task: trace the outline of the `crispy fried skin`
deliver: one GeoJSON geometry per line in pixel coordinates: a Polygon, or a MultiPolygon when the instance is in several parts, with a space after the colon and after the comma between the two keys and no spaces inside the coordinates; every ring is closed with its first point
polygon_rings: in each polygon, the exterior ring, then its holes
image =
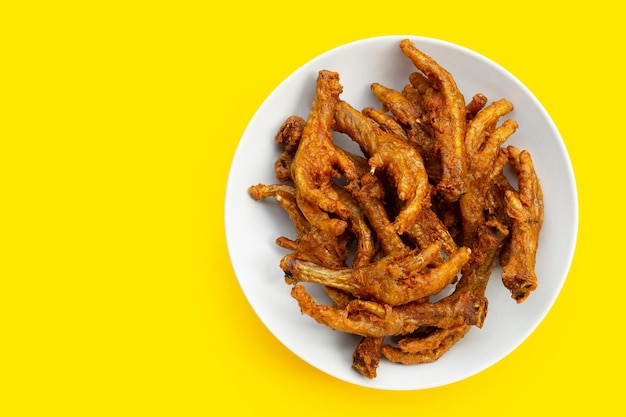
{"type": "Polygon", "coordinates": [[[469,291],[463,293],[453,298],[447,297],[435,303],[421,302],[413,302],[394,307],[388,305],[354,300],[343,309],[339,309],[319,304],[308,294],[303,284],[297,284],[292,287],[291,294],[298,302],[302,313],[308,315],[321,324],[325,325],[334,330],[365,336],[378,337],[409,334],[421,326],[432,326],[446,328],[465,323],[474,325],[481,324],[484,319],[486,305],[486,301],[483,296],[477,296],[469,291]],[[367,308],[362,307],[364,303],[369,303],[367,308]],[[354,302],[359,302],[355,307],[354,302]]]}
{"type": "Polygon", "coordinates": [[[433,88],[433,83],[431,79],[429,79],[421,70],[413,72],[409,75],[409,81],[411,86],[420,94],[421,100],[422,105],[418,107],[423,108],[423,94],[429,89],[433,88]]]}
{"type": "Polygon", "coordinates": [[[492,271],[496,264],[503,246],[510,234],[509,229],[504,225],[496,220],[486,221],[479,229],[476,239],[472,248],[472,256],[469,262],[463,270],[461,278],[457,284],[455,293],[471,291],[477,294],[485,292],[492,271]]]}
{"type": "Polygon", "coordinates": [[[384,194],[383,186],[375,175],[367,172],[359,181],[355,181],[350,190],[353,197],[357,202],[366,216],[372,229],[377,237],[379,245],[384,254],[405,254],[409,249],[391,226],[387,211],[383,200],[384,194]]]}
{"type": "Polygon", "coordinates": [[[472,98],[469,104],[467,104],[466,109],[466,117],[467,121],[471,121],[475,117],[478,112],[484,108],[488,101],[487,97],[480,93],[476,93],[472,98]]]}
{"type": "Polygon", "coordinates": [[[342,309],[342,308],[346,308],[347,305],[354,300],[354,297],[347,293],[341,290],[332,287],[324,286],[324,290],[327,295],[332,302],[334,307],[342,309]]]}
{"type": "Polygon", "coordinates": [[[391,226],[387,211],[386,204],[384,200],[385,193],[384,188],[378,177],[371,172],[368,162],[364,157],[347,152],[347,155],[353,160],[357,173],[360,178],[348,184],[345,188],[351,195],[362,211],[365,215],[383,253],[388,255],[394,253],[397,255],[405,253],[409,250],[398,235],[391,226]]]}
{"type": "Polygon", "coordinates": [[[430,327],[422,328],[412,334],[402,337],[397,343],[398,347],[402,352],[409,353],[417,353],[421,352],[434,351],[440,348],[445,340],[453,333],[460,331],[465,333],[465,327],[468,331],[471,326],[464,324],[445,329],[430,327]]]}
{"type": "MultiPolygon", "coordinates": [[[[434,132],[429,120],[428,111],[425,106],[424,99],[424,94],[427,90],[432,88],[430,81],[421,72],[414,72],[409,75],[409,84],[404,86],[402,93],[411,103],[417,114],[417,122],[408,133],[412,133],[410,138],[411,142],[417,146],[425,160],[437,160],[436,155],[434,139],[434,132]]],[[[430,176],[435,173],[428,172],[430,176]]]]}
{"type": "MultiPolygon", "coordinates": [[[[283,236],[277,239],[277,245],[291,250],[302,259],[335,268],[344,266],[347,258],[347,239],[337,236],[328,236],[328,232],[316,230],[310,225],[297,206],[294,187],[268,186],[260,184],[249,189],[256,200],[273,195],[290,215],[299,237],[295,242],[283,236]],[[342,241],[339,245],[328,243],[342,241]]],[[[275,164],[276,176],[281,181],[291,180],[291,165],[306,123],[303,119],[297,116],[291,116],[281,126],[276,136],[276,143],[284,149],[275,164]]],[[[359,206],[355,204],[345,190],[338,190],[340,197],[351,211],[350,228],[357,238],[357,251],[351,266],[357,267],[367,264],[375,254],[377,247],[374,243],[372,234],[359,206]]],[[[369,378],[374,378],[380,358],[380,349],[382,345],[382,338],[373,338],[363,337],[353,352],[353,368],[369,378]]],[[[324,290],[331,300],[335,308],[345,308],[354,297],[340,289],[324,286],[324,290]]],[[[384,209],[383,201],[373,197],[365,188],[356,193],[363,198],[364,207],[371,209],[367,212],[373,216],[380,215],[384,209]]],[[[356,155],[348,153],[355,164],[359,176],[370,175],[367,161],[356,155]]],[[[393,240],[396,246],[386,249],[397,250],[402,244],[397,234],[380,230],[389,236],[381,241],[393,240]]]]}
{"type": "MultiPolygon", "coordinates": [[[[389,255],[392,254],[401,255],[408,252],[409,248],[404,244],[397,233],[391,228],[384,201],[384,188],[377,177],[369,171],[369,166],[364,158],[357,155],[349,154],[355,163],[360,177],[359,181],[354,181],[348,189],[367,217],[371,226],[377,237],[382,253],[389,255]]],[[[354,350],[352,368],[371,380],[376,377],[377,369],[379,365],[383,341],[383,337],[362,337],[354,350]]],[[[364,109],[364,113],[380,124],[388,123],[385,130],[391,132],[395,128],[403,130],[391,117],[372,109],[372,113],[368,113],[364,109]]],[[[345,292],[336,289],[345,295],[345,292]]],[[[338,307],[337,302],[334,307],[338,307]]]]}
{"type": "Polygon", "coordinates": [[[420,338],[406,337],[400,340],[397,347],[389,345],[384,345],[381,350],[381,354],[391,361],[406,364],[412,364],[432,362],[438,359],[467,334],[473,325],[481,327],[487,313],[487,301],[484,295],[491,273],[496,263],[503,244],[508,235],[508,230],[501,224],[495,221],[490,221],[480,228],[470,263],[465,268],[462,276],[453,294],[443,300],[452,300],[470,294],[477,299],[483,296],[483,316],[475,323],[460,323],[450,326],[440,326],[425,337],[420,338]]]}
{"type": "Polygon", "coordinates": [[[360,267],[369,264],[376,254],[378,250],[374,235],[366,219],[366,217],[360,206],[356,203],[348,191],[338,186],[334,186],[340,200],[349,209],[348,222],[349,230],[354,234],[357,246],[354,260],[352,262],[352,267],[360,267]]]}
{"type": "Polygon", "coordinates": [[[394,135],[399,138],[405,141],[408,141],[408,137],[407,133],[404,129],[392,115],[377,110],[371,107],[367,107],[362,110],[363,114],[371,119],[376,122],[381,129],[390,134],[394,135]]]}
{"type": "Polygon", "coordinates": [[[401,340],[398,347],[387,345],[382,346],[381,350],[381,354],[391,362],[400,363],[407,365],[433,362],[437,360],[462,338],[468,333],[472,326],[467,324],[461,324],[449,328],[439,329],[431,335],[423,339],[412,339],[406,338],[401,340]]]}
{"type": "Polygon", "coordinates": [[[275,137],[275,143],[284,150],[279,156],[275,162],[275,167],[276,177],[279,181],[284,182],[291,180],[291,165],[300,141],[302,134],[306,125],[306,121],[302,118],[293,114],[282,123],[275,137]]]}
{"type": "Polygon", "coordinates": [[[459,200],[460,211],[462,218],[462,240],[463,244],[471,247],[476,236],[478,229],[485,221],[485,213],[488,207],[488,191],[494,183],[494,179],[501,173],[502,165],[496,163],[501,145],[514,133],[518,124],[510,118],[499,126],[497,124],[500,118],[513,110],[513,104],[504,98],[492,103],[479,112],[468,125],[465,143],[468,158],[469,184],[467,192],[459,200]]]}
{"type": "Polygon", "coordinates": [[[294,226],[297,235],[301,236],[312,230],[312,226],[310,224],[303,216],[297,206],[296,199],[296,191],[293,186],[285,184],[276,184],[268,185],[260,183],[259,184],[249,187],[248,192],[255,200],[262,200],[270,197],[274,197],[288,214],[294,226]]]}
{"type": "Polygon", "coordinates": [[[395,117],[398,122],[406,128],[412,128],[420,124],[420,116],[418,110],[408,98],[398,91],[378,83],[373,83],[371,86],[371,91],[391,113],[395,117]]]}
{"type": "Polygon", "coordinates": [[[423,248],[435,242],[441,242],[442,248],[447,254],[451,254],[459,248],[445,225],[431,208],[425,208],[421,210],[419,215],[412,227],[405,234],[419,247],[423,248]]]}
{"type": "MultiPolygon", "coordinates": [[[[296,192],[294,187],[284,184],[267,185],[263,184],[258,184],[249,188],[250,194],[257,200],[272,196],[276,199],[289,215],[294,225],[298,239],[294,241],[284,237],[277,238],[277,245],[297,252],[300,259],[306,259],[330,267],[344,266],[348,251],[347,245],[351,239],[346,235],[336,236],[311,225],[299,209],[296,199],[296,192]],[[315,254],[314,259],[310,258],[309,254],[315,254]]],[[[352,262],[352,266],[361,266],[369,264],[372,259],[376,254],[378,249],[372,232],[364,214],[346,190],[336,187],[336,191],[340,197],[341,201],[347,206],[350,211],[348,219],[350,230],[354,235],[357,242],[356,256],[352,262]]]]}
{"type": "Polygon", "coordinates": [[[418,114],[418,123],[407,132],[409,143],[416,147],[424,159],[424,162],[431,184],[438,184],[442,178],[442,169],[441,159],[436,148],[434,136],[434,130],[430,122],[431,118],[425,104],[424,97],[425,92],[432,88],[430,81],[421,72],[412,72],[409,77],[410,83],[404,87],[402,93],[412,104],[415,108],[418,114]]]}
{"type": "Polygon", "coordinates": [[[277,238],[276,243],[283,248],[293,251],[301,259],[320,264],[332,268],[345,267],[348,254],[349,237],[345,235],[337,236],[331,233],[313,227],[303,215],[297,206],[295,188],[285,184],[276,184],[272,185],[258,184],[249,188],[249,193],[256,200],[274,197],[289,216],[293,223],[297,238],[293,240],[283,236],[277,238]]]}
{"type": "Polygon", "coordinates": [[[331,269],[298,259],[292,256],[288,255],[283,258],[280,265],[289,282],[312,282],[340,289],[350,293],[359,298],[367,299],[394,306],[403,304],[436,294],[456,279],[457,275],[469,259],[471,251],[467,248],[460,248],[455,252],[451,254],[447,261],[431,269],[425,268],[438,254],[442,245],[437,241],[423,250],[417,249],[412,250],[407,256],[399,259],[395,256],[389,255],[370,265],[358,268],[331,269]]]}
{"type": "MultiPolygon", "coordinates": [[[[468,124],[465,136],[465,148],[468,156],[475,159],[479,155],[486,152],[493,153],[493,149],[499,147],[500,143],[493,145],[495,141],[492,138],[497,124],[502,117],[512,112],[514,108],[513,103],[506,99],[500,99],[493,102],[478,112],[468,124]],[[489,150],[484,149],[489,147],[489,150]]],[[[477,162],[473,162],[470,166],[475,166],[477,162]]]]}
{"type": "Polygon", "coordinates": [[[487,105],[487,98],[479,92],[466,104],[451,74],[407,39],[400,43],[401,50],[417,68],[401,92],[373,82],[370,89],[383,105],[380,111],[370,107],[359,112],[338,97],[342,91],[337,72],[319,71],[313,103],[307,120],[295,115],[284,121],[274,139],[283,151],[275,162],[276,177],[282,184],[252,186],[248,191],[255,200],[274,197],[292,220],[297,238],[278,237],[276,244],[292,252],[282,258],[280,265],[302,312],[330,329],[362,336],[352,356],[352,368],[368,378],[375,378],[381,355],[393,362],[410,364],[436,361],[475,326],[481,328],[487,315],[486,287],[498,259],[502,267],[502,282],[517,302],[523,302],[537,286],[535,266],[539,235],[543,221],[543,195],[529,152],[502,146],[518,127],[514,120],[499,121],[514,108],[505,98],[487,105]],[[333,144],[333,131],[349,135],[360,147],[365,157],[347,152],[333,144]],[[321,284],[332,301],[332,306],[319,304],[308,293],[302,282],[321,284]],[[428,298],[454,283],[453,292],[433,303],[428,298]],[[503,173],[509,163],[517,176],[516,190],[503,173]],[[348,248],[356,247],[351,263],[348,248]],[[396,343],[384,345],[385,336],[396,343]]]}
{"type": "MultiPolygon", "coordinates": [[[[470,265],[466,266],[453,294],[434,303],[424,302],[414,302],[395,307],[384,304],[378,304],[370,301],[354,300],[342,309],[317,304],[300,283],[292,287],[292,295],[298,302],[302,313],[310,316],[318,322],[335,330],[371,337],[379,337],[411,334],[420,327],[429,326],[444,329],[452,329],[473,326],[481,327],[487,314],[487,302],[484,292],[504,241],[509,232],[499,223],[494,221],[486,223],[480,230],[470,265]]],[[[461,338],[449,337],[435,349],[422,351],[416,356],[426,357],[437,358],[461,338]]],[[[383,354],[387,353],[389,358],[406,363],[415,363],[420,361],[416,358],[409,358],[410,354],[398,355],[393,349],[383,348],[383,354]]],[[[463,331],[447,331],[442,334],[453,333],[462,337],[463,331]]]]}
{"type": "Polygon", "coordinates": [[[289,153],[295,153],[299,145],[300,140],[306,124],[306,120],[301,117],[296,115],[292,115],[287,118],[280,127],[275,136],[275,143],[289,153]]]}
{"type": "MultiPolygon", "coordinates": [[[[292,251],[293,256],[297,256],[301,259],[331,268],[340,268],[346,266],[348,255],[348,245],[351,239],[346,235],[336,236],[328,232],[314,228],[301,213],[296,203],[295,188],[285,184],[276,184],[270,185],[258,184],[249,188],[249,193],[256,200],[274,197],[288,214],[293,222],[297,237],[294,241],[284,236],[276,238],[277,245],[292,251]]],[[[327,287],[323,287],[336,308],[343,308],[354,298],[348,294],[338,289],[327,287]]]]}
{"type": "Polygon", "coordinates": [[[319,228],[338,235],[344,232],[347,226],[345,219],[349,216],[350,210],[340,199],[333,186],[333,178],[343,175],[349,180],[353,180],[356,176],[353,163],[343,150],[334,145],[332,135],[332,129],[338,98],[342,90],[338,73],[325,70],[321,70],[317,79],[315,95],[310,113],[300,139],[300,143],[291,166],[291,176],[296,186],[298,203],[303,213],[312,224],[319,228]],[[329,213],[336,214],[339,218],[330,217],[329,213]]]}
{"type": "MultiPolygon", "coordinates": [[[[442,169],[441,162],[436,153],[432,130],[428,125],[427,117],[422,95],[409,84],[400,92],[377,83],[372,83],[371,90],[380,101],[384,107],[389,110],[403,133],[397,133],[398,128],[393,130],[383,127],[387,131],[405,140],[417,149],[423,159],[425,168],[432,183],[440,182],[442,169]]],[[[371,115],[372,111],[366,108],[362,111],[373,119],[378,121],[382,116],[371,115]]],[[[391,125],[388,121],[384,126],[391,125]]]]}
{"type": "MultiPolygon", "coordinates": [[[[492,171],[490,188],[487,190],[485,216],[486,221],[494,220],[508,227],[510,223],[510,220],[506,213],[506,203],[505,194],[506,190],[513,190],[513,188],[504,174],[504,168],[508,163],[508,155],[505,149],[501,148],[498,152],[494,161],[492,171]]],[[[508,242],[505,242],[505,248],[506,246],[508,242]]]]}
{"type": "Polygon", "coordinates": [[[294,158],[294,154],[286,151],[283,151],[278,157],[275,162],[275,171],[277,180],[281,182],[286,182],[291,180],[291,172],[290,168],[294,158]]]}
{"type": "Polygon", "coordinates": [[[430,57],[417,48],[410,40],[404,39],[400,44],[400,49],[429,80],[433,88],[426,91],[425,106],[431,115],[431,124],[434,129],[435,147],[440,155],[442,167],[442,176],[437,186],[438,191],[449,201],[456,201],[466,190],[466,161],[464,145],[464,140],[466,119],[466,110],[464,98],[457,86],[451,74],[430,57]]]}
{"type": "Polygon", "coordinates": [[[381,352],[388,360],[405,364],[412,364],[432,362],[438,359],[467,334],[473,325],[481,327],[487,313],[487,301],[484,295],[491,273],[496,263],[503,244],[509,232],[503,225],[496,221],[489,221],[480,228],[472,254],[472,258],[465,268],[462,276],[453,294],[446,298],[451,299],[469,294],[477,298],[483,296],[484,303],[483,316],[475,323],[461,323],[448,327],[440,326],[425,337],[421,338],[406,337],[400,340],[397,347],[389,345],[382,346],[381,352]]]}
{"type": "Polygon", "coordinates": [[[428,204],[430,193],[427,174],[424,167],[422,158],[415,148],[398,138],[383,131],[370,119],[344,101],[340,101],[337,107],[335,130],[349,135],[353,140],[359,144],[365,155],[369,157],[368,161],[373,171],[384,171],[393,181],[398,198],[405,203],[392,224],[395,231],[400,234],[407,230],[414,221],[422,208],[428,204]]]}
{"type": "Polygon", "coordinates": [[[530,154],[526,151],[521,151],[513,146],[508,146],[506,150],[512,165],[518,176],[519,191],[505,190],[506,212],[511,222],[511,238],[507,249],[506,256],[501,257],[502,269],[502,279],[505,287],[511,291],[512,298],[519,303],[523,302],[533,290],[537,289],[537,277],[535,271],[536,256],[540,231],[543,223],[544,215],[542,190],[534,168],[530,154]]]}
{"type": "Polygon", "coordinates": [[[352,368],[368,378],[373,380],[377,375],[377,369],[379,365],[384,338],[382,337],[363,337],[360,341],[352,356],[353,357],[352,368]]]}

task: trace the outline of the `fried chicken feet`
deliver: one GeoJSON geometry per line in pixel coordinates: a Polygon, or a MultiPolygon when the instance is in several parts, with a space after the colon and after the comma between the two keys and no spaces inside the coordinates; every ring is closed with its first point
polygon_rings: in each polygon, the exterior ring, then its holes
{"type": "Polygon", "coordinates": [[[535,266],[543,215],[543,194],[529,152],[504,143],[519,127],[514,120],[504,118],[515,110],[506,98],[491,102],[479,92],[466,104],[451,74],[407,39],[399,47],[417,70],[408,75],[408,83],[401,92],[374,82],[369,87],[382,106],[379,110],[369,107],[359,111],[340,98],[343,89],[337,72],[320,70],[308,119],[293,115],[286,119],[274,138],[282,151],[275,163],[276,178],[281,184],[251,186],[248,193],[257,200],[273,197],[293,221],[296,238],[277,237],[276,244],[288,251],[279,264],[302,313],[332,330],[362,336],[352,355],[352,368],[368,378],[375,378],[381,357],[404,365],[437,361],[474,327],[482,327],[489,308],[485,292],[496,263],[502,266],[501,281],[516,302],[522,303],[538,285],[535,266]],[[333,143],[335,134],[345,134],[360,146],[361,154],[350,153],[333,143]],[[308,293],[307,286],[322,285],[332,303],[319,302],[308,293]]]}
{"type": "Polygon", "coordinates": [[[340,101],[337,107],[335,130],[349,135],[354,141],[358,143],[364,153],[368,157],[372,172],[383,171],[392,179],[399,199],[405,203],[393,223],[394,230],[400,234],[406,231],[416,219],[421,209],[427,205],[430,197],[428,179],[421,156],[416,149],[396,137],[385,132],[367,117],[344,101],[340,101]]]}
{"type": "Polygon", "coordinates": [[[350,215],[350,209],[342,202],[333,185],[333,178],[339,177],[343,174],[348,180],[356,179],[355,168],[351,160],[344,151],[333,144],[332,128],[339,95],[342,91],[342,87],[339,82],[339,73],[323,70],[319,72],[315,96],[310,113],[302,132],[300,142],[291,165],[291,176],[296,186],[297,194],[297,199],[306,218],[317,227],[337,235],[343,233],[347,226],[346,218],[350,215]],[[339,218],[331,217],[329,213],[336,214],[339,218]]]}
{"type": "Polygon", "coordinates": [[[443,171],[442,176],[437,188],[444,198],[449,201],[456,201],[466,191],[467,185],[464,141],[466,118],[466,109],[464,99],[451,74],[443,68],[432,58],[420,51],[410,40],[406,39],[400,42],[400,49],[427,78],[431,85],[426,91],[424,103],[430,114],[431,123],[434,130],[435,148],[439,152],[443,171]]]}
{"type": "Polygon", "coordinates": [[[502,280],[506,288],[511,291],[512,298],[521,304],[537,286],[537,277],[535,271],[536,257],[539,235],[544,220],[543,207],[543,196],[530,154],[526,151],[521,151],[513,146],[508,146],[505,151],[518,177],[519,192],[507,187],[505,193],[506,211],[511,223],[511,238],[501,259],[502,269],[502,280]]]}
{"type": "Polygon", "coordinates": [[[438,255],[442,245],[437,241],[424,250],[414,249],[402,258],[392,255],[387,256],[371,264],[358,268],[351,268],[331,269],[309,262],[300,260],[291,255],[284,256],[280,264],[289,283],[306,282],[311,282],[339,289],[349,293],[358,298],[366,299],[395,306],[422,299],[437,294],[448,285],[456,280],[456,276],[469,259],[471,251],[467,248],[461,247],[445,261],[434,268],[427,268],[428,264],[438,255]]]}
{"type": "Polygon", "coordinates": [[[335,330],[363,336],[378,337],[409,334],[422,326],[432,326],[444,328],[448,328],[465,323],[481,327],[486,314],[487,302],[484,296],[467,291],[455,297],[449,297],[435,303],[423,302],[412,302],[395,307],[370,301],[354,300],[342,309],[320,304],[308,294],[303,284],[296,284],[292,287],[291,296],[297,300],[302,313],[311,317],[321,324],[335,330]]]}

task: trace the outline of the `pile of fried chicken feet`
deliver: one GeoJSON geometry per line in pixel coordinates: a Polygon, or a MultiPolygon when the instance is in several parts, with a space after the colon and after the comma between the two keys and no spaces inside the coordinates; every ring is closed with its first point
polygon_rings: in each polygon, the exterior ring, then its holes
{"type": "Polygon", "coordinates": [[[275,139],[282,152],[275,164],[277,183],[250,186],[250,195],[257,200],[273,197],[293,220],[296,238],[278,237],[276,244],[290,251],[279,264],[302,313],[331,329],[362,336],[353,354],[352,367],[366,377],[375,379],[381,356],[403,365],[436,361],[474,326],[482,327],[487,313],[486,286],[496,262],[502,266],[502,281],[514,300],[522,303],[537,286],[535,259],[543,216],[543,194],[528,151],[503,145],[519,126],[513,119],[500,120],[513,110],[513,104],[504,98],[489,103],[485,96],[477,92],[467,104],[451,74],[407,39],[400,42],[401,50],[416,68],[401,92],[374,82],[370,89],[381,105],[379,110],[369,107],[358,111],[339,97],[343,90],[337,72],[319,70],[315,94],[308,119],[291,115],[281,126],[275,139]],[[334,144],[333,136],[344,133],[359,145],[362,155],[349,152],[334,144]],[[322,285],[333,304],[321,304],[308,293],[304,282],[322,285]],[[515,187],[503,173],[506,165],[518,179],[515,187]],[[451,284],[448,294],[433,298],[451,284]]]}

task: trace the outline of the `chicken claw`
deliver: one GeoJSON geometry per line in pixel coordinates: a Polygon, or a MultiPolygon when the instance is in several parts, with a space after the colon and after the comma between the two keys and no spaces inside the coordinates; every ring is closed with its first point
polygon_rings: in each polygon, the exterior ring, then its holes
{"type": "Polygon", "coordinates": [[[490,104],[477,113],[468,125],[465,140],[466,151],[468,158],[468,174],[469,180],[467,192],[460,198],[459,202],[462,218],[462,240],[464,245],[471,247],[476,238],[479,227],[485,223],[485,213],[488,203],[487,198],[490,187],[494,184],[494,180],[501,172],[502,165],[498,163],[501,146],[515,131],[518,125],[514,120],[508,119],[499,126],[497,124],[501,117],[513,111],[513,104],[504,98],[490,104]]]}
{"type": "Polygon", "coordinates": [[[352,368],[359,372],[361,374],[370,379],[375,378],[377,374],[376,370],[379,365],[382,348],[384,340],[384,337],[363,337],[358,344],[352,355],[353,360],[352,364],[352,368]]]}
{"type": "Polygon", "coordinates": [[[332,268],[345,267],[348,254],[349,237],[345,235],[336,236],[326,231],[313,227],[299,209],[296,200],[296,189],[288,184],[274,184],[270,185],[258,184],[249,188],[250,195],[256,200],[274,197],[289,216],[293,223],[297,238],[293,240],[283,236],[277,237],[276,242],[279,246],[292,251],[300,258],[332,268]]]}
{"type": "Polygon", "coordinates": [[[422,52],[408,39],[404,39],[400,44],[401,50],[428,79],[433,86],[425,92],[425,107],[431,112],[431,120],[434,131],[435,147],[439,150],[442,167],[442,177],[436,188],[447,201],[456,201],[466,190],[466,159],[464,147],[464,139],[466,120],[466,110],[464,98],[451,74],[443,68],[433,59],[422,52]]]}
{"type": "Polygon", "coordinates": [[[332,269],[301,260],[289,255],[283,258],[280,265],[285,273],[288,282],[312,282],[336,288],[352,294],[357,297],[391,305],[399,305],[418,300],[438,293],[449,284],[455,281],[457,275],[469,259],[471,251],[467,248],[460,248],[449,257],[447,261],[430,270],[425,267],[440,253],[441,243],[437,242],[422,250],[414,249],[406,256],[399,259],[393,256],[387,256],[370,265],[358,268],[350,268],[332,269]]]}
{"type": "Polygon", "coordinates": [[[373,314],[372,311],[346,308],[341,309],[319,304],[308,293],[303,284],[297,284],[292,287],[291,296],[297,300],[302,313],[308,315],[318,322],[335,330],[363,336],[376,337],[403,335],[411,333],[421,326],[432,326],[446,328],[450,328],[460,324],[478,325],[482,323],[486,314],[487,302],[484,296],[469,291],[461,293],[454,297],[447,297],[435,303],[423,302],[413,302],[394,307],[385,304],[379,305],[384,314],[373,314]]]}
{"type": "Polygon", "coordinates": [[[369,88],[381,104],[380,108],[366,107],[359,111],[340,98],[343,89],[338,73],[320,69],[308,118],[291,115],[281,124],[274,141],[283,150],[273,165],[279,184],[249,186],[249,194],[256,200],[273,197],[286,212],[294,225],[295,239],[280,235],[275,242],[289,252],[280,261],[283,277],[302,314],[335,331],[361,336],[352,356],[352,368],[369,379],[375,378],[381,357],[403,365],[437,361],[474,327],[482,328],[488,312],[487,285],[499,260],[502,284],[519,304],[537,288],[535,265],[544,212],[542,191],[529,152],[503,144],[519,128],[516,120],[502,118],[513,111],[513,103],[504,98],[490,103],[485,95],[476,93],[467,104],[450,73],[408,39],[400,41],[400,50],[415,66],[401,92],[375,82],[369,88]],[[348,135],[360,148],[361,154],[352,153],[333,143],[340,134],[348,135]],[[321,304],[307,292],[313,286],[321,286],[331,300],[321,304]],[[509,174],[517,180],[509,182],[509,174]]]}
{"type": "Polygon", "coordinates": [[[510,220],[511,237],[505,252],[501,257],[502,271],[502,279],[505,287],[511,291],[512,298],[518,303],[523,302],[533,290],[537,289],[537,277],[535,271],[536,256],[539,236],[544,217],[543,200],[542,191],[530,155],[527,151],[521,151],[513,146],[508,146],[506,150],[510,162],[518,176],[519,192],[508,188],[505,192],[506,213],[510,220]]]}
{"type": "Polygon", "coordinates": [[[401,234],[412,225],[423,207],[429,204],[430,192],[427,175],[421,155],[411,145],[379,128],[372,120],[346,102],[340,101],[337,107],[335,129],[350,136],[361,148],[369,158],[370,167],[374,172],[385,171],[393,181],[398,197],[404,204],[392,225],[397,234],[401,234]]]}
{"type": "Polygon", "coordinates": [[[333,177],[340,177],[342,173],[348,181],[356,179],[355,166],[345,152],[333,143],[332,129],[338,98],[342,90],[338,73],[325,70],[320,70],[317,80],[315,96],[309,116],[301,136],[299,145],[291,165],[291,176],[296,186],[298,204],[309,221],[317,227],[337,235],[343,233],[347,226],[346,218],[350,215],[350,210],[341,200],[333,186],[333,177]],[[329,213],[336,214],[339,218],[331,217],[329,213]]]}
{"type": "Polygon", "coordinates": [[[401,363],[406,365],[433,362],[437,360],[453,346],[458,341],[465,336],[472,326],[467,324],[460,324],[450,328],[438,329],[433,333],[423,338],[404,338],[398,342],[398,347],[387,345],[381,347],[381,354],[386,358],[392,362],[401,363]]]}
{"type": "Polygon", "coordinates": [[[275,167],[276,177],[279,181],[284,182],[291,180],[291,164],[300,141],[303,132],[307,122],[302,118],[293,114],[282,123],[275,137],[276,144],[284,150],[279,156],[275,162],[275,167]]]}
{"type": "Polygon", "coordinates": [[[385,128],[392,123],[380,123],[384,120],[369,108],[363,109],[364,113],[377,122],[385,129],[416,147],[423,159],[425,167],[431,181],[438,182],[441,178],[441,164],[436,155],[430,126],[423,122],[426,111],[423,107],[423,98],[417,89],[413,88],[410,84],[406,86],[402,93],[378,83],[373,83],[370,88],[372,92],[383,105],[383,109],[388,109],[391,114],[390,118],[395,120],[402,133],[397,128],[393,129],[385,128]]]}

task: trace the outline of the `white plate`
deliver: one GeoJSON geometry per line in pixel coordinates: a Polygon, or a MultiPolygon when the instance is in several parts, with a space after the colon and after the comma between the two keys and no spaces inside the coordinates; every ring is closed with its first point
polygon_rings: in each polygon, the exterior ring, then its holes
{"type": "Polygon", "coordinates": [[[233,268],[243,292],[259,318],[284,345],[303,360],[322,371],[350,383],[379,389],[396,390],[424,389],[452,383],[471,376],[489,367],[510,353],[532,333],[548,312],[560,292],[569,270],[575,246],[578,222],[578,201],[574,175],[566,149],[558,131],[543,107],[528,89],[506,70],[481,55],[459,46],[438,40],[412,36],[387,36],[356,41],[331,50],[312,60],[294,72],[271,93],[255,114],[243,134],[232,162],[225,197],[225,226],[227,242],[233,268]],[[451,72],[466,100],[479,91],[492,100],[507,98],[515,104],[515,111],[509,116],[519,123],[520,129],[506,142],[530,151],[544,192],[545,218],[540,238],[536,270],[540,285],[523,304],[516,304],[501,283],[499,269],[495,269],[486,293],[489,300],[489,312],[483,328],[474,328],[438,361],[430,364],[404,366],[381,359],[377,377],[371,381],[351,369],[351,356],[359,337],[333,331],[300,313],[297,303],[290,295],[290,286],[285,284],[278,260],[288,252],[275,245],[275,239],[280,236],[294,237],[292,222],[273,199],[257,202],[248,195],[248,187],[258,183],[275,184],[274,162],[280,151],[273,141],[280,124],[293,113],[307,118],[312,101],[318,70],[325,69],[339,72],[343,90],[341,97],[357,108],[380,105],[368,89],[374,81],[400,90],[408,81],[408,76],[415,68],[399,48],[400,41],[407,37],[451,72]]]}

